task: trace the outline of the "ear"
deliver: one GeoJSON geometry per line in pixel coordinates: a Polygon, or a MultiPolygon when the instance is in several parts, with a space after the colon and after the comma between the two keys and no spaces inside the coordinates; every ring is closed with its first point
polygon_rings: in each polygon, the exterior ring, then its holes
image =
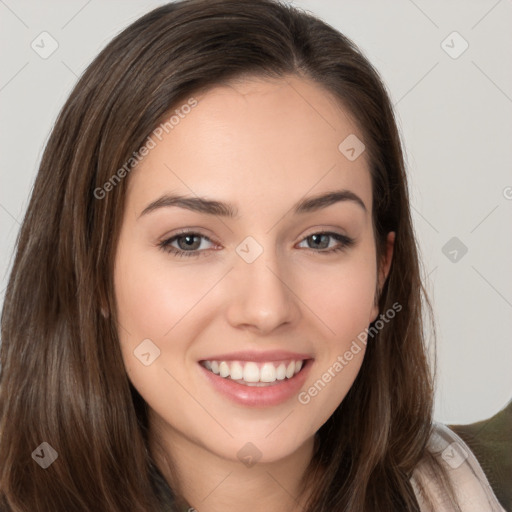
{"type": "Polygon", "coordinates": [[[100,311],[102,315],[104,318],[108,318],[109,316],[109,310],[104,300],[100,300],[100,311]]]}
{"type": "Polygon", "coordinates": [[[374,302],[369,321],[370,323],[376,320],[379,311],[379,307],[378,303],[381,292],[388,276],[392,261],[396,232],[389,232],[387,236],[385,253],[381,259],[378,271],[378,282],[374,302]]]}

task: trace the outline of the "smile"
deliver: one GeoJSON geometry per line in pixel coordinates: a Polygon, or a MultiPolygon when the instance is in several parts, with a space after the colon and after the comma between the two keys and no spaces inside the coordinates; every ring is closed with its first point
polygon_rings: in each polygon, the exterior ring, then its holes
{"type": "Polygon", "coordinates": [[[291,360],[264,362],[242,361],[226,361],[207,360],[199,362],[202,366],[211,372],[223,378],[232,380],[240,384],[251,386],[264,386],[271,385],[277,381],[282,381],[286,379],[290,379],[300,372],[303,365],[303,360],[291,360]]]}
{"type": "Polygon", "coordinates": [[[295,398],[305,383],[314,361],[312,358],[300,359],[300,355],[285,358],[274,356],[274,360],[267,360],[262,353],[258,357],[248,356],[255,360],[244,360],[241,354],[235,359],[220,357],[198,361],[198,367],[209,386],[216,393],[239,405],[251,407],[266,407],[279,405],[295,398]]]}

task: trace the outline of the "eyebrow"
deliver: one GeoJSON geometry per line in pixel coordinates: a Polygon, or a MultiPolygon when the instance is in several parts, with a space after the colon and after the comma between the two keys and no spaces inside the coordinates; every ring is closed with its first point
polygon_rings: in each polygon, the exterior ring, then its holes
{"type": "MultiPolygon", "coordinates": [[[[238,217],[238,210],[233,204],[203,198],[169,194],[165,194],[146,206],[139,216],[139,218],[163,207],[179,207],[200,213],[231,218],[238,217]]],[[[350,190],[343,189],[325,193],[301,200],[292,207],[293,213],[296,214],[311,213],[327,207],[339,202],[351,202],[360,206],[367,213],[367,209],[361,198],[350,190]]]]}

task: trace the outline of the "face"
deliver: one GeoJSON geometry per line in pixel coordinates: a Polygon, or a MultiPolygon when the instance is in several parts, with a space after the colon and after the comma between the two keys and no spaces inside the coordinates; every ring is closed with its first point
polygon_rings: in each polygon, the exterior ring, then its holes
{"type": "Polygon", "coordinates": [[[186,445],[235,462],[248,455],[269,462],[284,458],[308,443],[344,398],[359,371],[366,347],[358,338],[378,314],[374,296],[379,277],[372,220],[372,188],[366,155],[354,141],[365,141],[362,133],[333,97],[316,84],[296,77],[276,80],[252,79],[214,88],[196,97],[197,106],[180,110],[179,122],[154,136],[154,146],[130,174],[123,222],[116,254],[114,277],[120,340],[124,363],[130,380],[150,407],[150,423],[177,449],[186,445]]]}

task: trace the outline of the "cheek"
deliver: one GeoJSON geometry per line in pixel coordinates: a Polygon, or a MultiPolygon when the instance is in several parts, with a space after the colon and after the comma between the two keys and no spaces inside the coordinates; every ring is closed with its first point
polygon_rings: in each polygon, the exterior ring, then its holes
{"type": "Polygon", "coordinates": [[[355,336],[363,329],[369,325],[374,302],[377,276],[374,253],[371,246],[346,255],[348,257],[329,267],[320,265],[310,266],[302,269],[301,276],[297,278],[298,295],[317,317],[320,323],[324,325],[325,339],[341,349],[351,336],[355,336]]]}
{"type": "Polygon", "coordinates": [[[198,291],[177,271],[170,275],[168,265],[164,267],[165,259],[158,253],[159,259],[135,247],[120,245],[114,273],[114,284],[119,324],[118,329],[121,350],[126,370],[133,384],[145,399],[162,388],[162,382],[166,382],[171,378],[163,372],[173,366],[170,361],[175,365],[183,362],[188,342],[187,337],[177,334],[187,318],[187,314],[198,299],[198,291]],[[172,343],[164,342],[172,337],[172,343]]]}
{"type": "Polygon", "coordinates": [[[179,322],[185,317],[198,301],[203,293],[202,289],[207,283],[201,286],[190,272],[173,271],[159,253],[156,257],[133,251],[128,254],[123,254],[117,265],[115,273],[115,287],[119,318],[121,323],[125,329],[136,337],[140,336],[158,339],[163,338],[179,322]]]}
{"type": "MultiPolygon", "coordinates": [[[[316,428],[328,419],[347,394],[358,374],[362,365],[366,348],[366,330],[370,324],[375,295],[377,274],[373,246],[369,245],[353,253],[334,270],[328,272],[318,270],[315,274],[312,268],[303,273],[307,278],[302,278],[304,302],[312,305],[312,309],[319,320],[316,325],[323,325],[324,337],[319,337],[316,344],[317,356],[314,369],[298,400],[311,416],[316,418],[316,428]]],[[[318,335],[319,331],[313,331],[313,336],[318,335]]]]}

